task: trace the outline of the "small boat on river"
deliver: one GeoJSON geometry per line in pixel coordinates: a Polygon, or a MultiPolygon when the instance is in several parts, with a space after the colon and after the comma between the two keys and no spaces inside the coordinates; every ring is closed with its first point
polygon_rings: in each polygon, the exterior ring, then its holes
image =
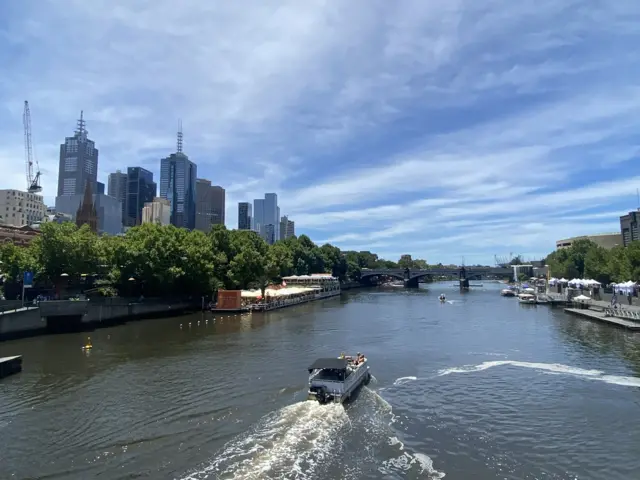
{"type": "Polygon", "coordinates": [[[308,368],[309,374],[308,400],[316,401],[321,404],[334,403],[343,403],[349,400],[356,390],[364,384],[368,384],[371,378],[367,358],[359,352],[355,357],[342,355],[337,358],[319,358],[308,368]]]}
{"type": "Polygon", "coordinates": [[[506,289],[501,290],[500,294],[502,295],[500,296],[511,297],[515,297],[516,295],[516,291],[510,288],[506,288],[506,289]]]}
{"type": "Polygon", "coordinates": [[[446,302],[446,298],[445,294],[440,294],[439,298],[440,302],[446,302]]]}
{"type": "Polygon", "coordinates": [[[519,302],[522,304],[533,304],[533,305],[537,304],[537,300],[535,295],[528,293],[523,293],[519,295],[518,296],[519,302]]]}

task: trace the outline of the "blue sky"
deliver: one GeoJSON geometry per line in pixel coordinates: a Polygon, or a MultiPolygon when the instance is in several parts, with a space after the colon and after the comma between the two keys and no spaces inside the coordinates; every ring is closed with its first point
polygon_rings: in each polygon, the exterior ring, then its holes
{"type": "Polygon", "coordinates": [[[237,202],[261,197],[264,192],[278,192],[281,211],[296,221],[297,233],[308,233],[315,242],[329,241],[344,249],[370,250],[393,260],[406,253],[435,262],[490,263],[495,255],[521,254],[540,258],[554,248],[556,238],[619,230],[618,216],[637,206],[636,189],[640,187],[640,49],[640,1],[510,0],[354,0],[347,2],[276,0],[222,2],[210,0],[4,0],[0,5],[0,160],[3,172],[1,188],[25,188],[22,119],[23,100],[30,100],[35,149],[43,174],[44,196],[51,205],[55,194],[59,143],[73,132],[80,109],[84,110],[90,135],[100,149],[99,179],[105,182],[109,172],[140,165],[158,174],[160,158],[174,151],[178,118],[182,118],[186,153],[198,164],[199,175],[227,188],[227,226],[237,226],[237,202]]]}

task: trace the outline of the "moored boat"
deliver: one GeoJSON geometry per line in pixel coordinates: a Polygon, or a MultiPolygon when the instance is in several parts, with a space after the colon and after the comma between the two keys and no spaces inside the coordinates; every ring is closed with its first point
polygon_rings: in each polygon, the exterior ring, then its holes
{"type": "Polygon", "coordinates": [[[516,292],[512,289],[508,288],[501,290],[500,295],[501,293],[501,296],[509,297],[513,297],[516,296],[516,292]]]}
{"type": "Polygon", "coordinates": [[[535,295],[528,293],[524,293],[519,295],[518,294],[519,301],[520,303],[525,304],[537,304],[537,300],[535,295]]]}
{"type": "Polygon", "coordinates": [[[334,402],[341,403],[349,400],[357,389],[364,384],[368,384],[371,378],[367,358],[359,352],[355,357],[342,355],[337,358],[319,358],[308,368],[309,374],[308,400],[313,400],[323,404],[334,402]]]}

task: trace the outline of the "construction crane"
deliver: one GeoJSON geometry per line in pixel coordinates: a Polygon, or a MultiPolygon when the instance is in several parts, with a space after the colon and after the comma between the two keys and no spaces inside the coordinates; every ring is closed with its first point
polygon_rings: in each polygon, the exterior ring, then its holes
{"type": "Polygon", "coordinates": [[[40,178],[41,174],[37,160],[34,159],[31,136],[31,119],[28,101],[25,100],[24,105],[23,121],[24,129],[25,156],[26,166],[27,188],[29,193],[38,193],[42,191],[42,187],[40,185],[40,178]],[[35,174],[34,171],[34,162],[35,164],[35,174]]]}

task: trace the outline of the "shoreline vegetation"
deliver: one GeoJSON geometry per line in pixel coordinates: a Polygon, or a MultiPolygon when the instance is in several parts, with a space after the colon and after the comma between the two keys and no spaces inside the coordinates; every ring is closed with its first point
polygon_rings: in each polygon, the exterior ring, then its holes
{"type": "Polygon", "coordinates": [[[603,285],[608,285],[613,282],[622,282],[640,279],[640,241],[631,242],[627,247],[617,246],[608,250],[587,239],[582,239],[574,241],[571,246],[557,250],[548,255],[545,262],[549,266],[550,276],[569,279],[576,278],[586,278],[595,279],[603,285]]]}
{"type": "Polygon", "coordinates": [[[363,269],[389,268],[428,268],[425,260],[413,260],[408,255],[395,262],[378,258],[376,254],[366,251],[342,251],[331,244],[317,245],[307,236],[292,237],[269,246],[256,232],[243,230],[229,230],[221,225],[214,225],[210,232],[191,231],[170,225],[145,224],[134,227],[121,236],[96,235],[86,225],[79,228],[73,223],[46,223],[41,225],[41,234],[25,247],[9,243],[0,245],[0,271],[4,280],[3,290],[7,299],[12,299],[21,294],[23,272],[33,272],[35,289],[29,291],[30,297],[38,292],[59,295],[62,290],[109,297],[143,295],[147,297],[212,296],[219,289],[239,289],[258,288],[264,291],[268,285],[280,283],[283,276],[319,273],[330,273],[343,283],[359,281],[363,269]]]}

